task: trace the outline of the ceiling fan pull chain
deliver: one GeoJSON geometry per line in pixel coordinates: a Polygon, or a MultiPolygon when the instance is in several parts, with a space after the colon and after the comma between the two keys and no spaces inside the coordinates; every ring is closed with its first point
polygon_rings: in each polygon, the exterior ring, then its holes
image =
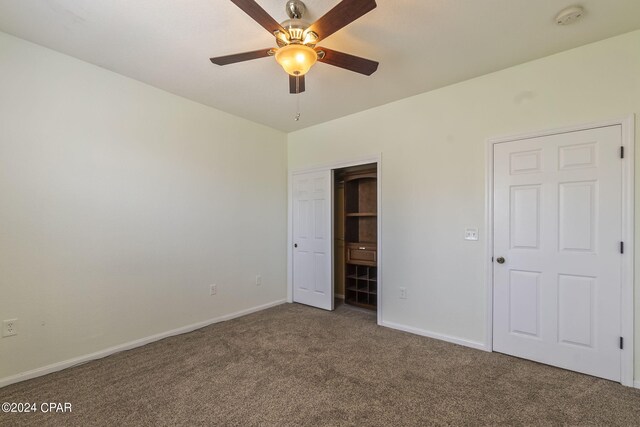
{"type": "Polygon", "coordinates": [[[296,110],[297,112],[294,119],[295,121],[299,121],[300,119],[301,114],[300,111],[300,93],[297,93],[296,96],[296,110]]]}

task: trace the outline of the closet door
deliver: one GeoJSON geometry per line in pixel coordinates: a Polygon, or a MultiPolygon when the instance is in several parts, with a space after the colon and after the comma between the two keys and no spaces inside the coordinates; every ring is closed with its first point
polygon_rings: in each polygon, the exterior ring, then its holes
{"type": "Polygon", "coordinates": [[[334,307],[334,301],[332,281],[332,235],[331,170],[294,174],[292,183],[293,191],[293,298],[294,302],[300,303],[332,311],[334,307]]]}
{"type": "Polygon", "coordinates": [[[622,161],[620,157],[621,135],[620,125],[598,128],[500,143],[494,146],[494,317],[494,350],[516,356],[616,381],[621,379],[621,293],[622,161]]]}

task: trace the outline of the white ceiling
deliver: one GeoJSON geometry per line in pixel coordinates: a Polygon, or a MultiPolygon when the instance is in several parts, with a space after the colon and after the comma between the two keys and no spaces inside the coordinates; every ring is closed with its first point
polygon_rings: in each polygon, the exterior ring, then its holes
{"type": "MultiPolygon", "coordinates": [[[[585,44],[640,28],[640,0],[579,0],[588,12],[580,23],[562,27],[554,24],[554,16],[563,8],[575,3],[570,0],[378,0],[377,8],[325,40],[319,45],[379,61],[381,65],[376,73],[369,77],[319,63],[306,76],[306,92],[300,96],[301,120],[295,122],[296,96],[288,94],[288,77],[272,57],[220,67],[208,62],[211,57],[275,46],[274,38],[229,0],[0,0],[0,30],[196,101],[284,131],[296,130],[585,44]]],[[[337,4],[339,0],[306,0],[308,20],[313,21],[337,4]]],[[[285,0],[258,0],[259,4],[278,21],[286,20],[285,0]]]]}

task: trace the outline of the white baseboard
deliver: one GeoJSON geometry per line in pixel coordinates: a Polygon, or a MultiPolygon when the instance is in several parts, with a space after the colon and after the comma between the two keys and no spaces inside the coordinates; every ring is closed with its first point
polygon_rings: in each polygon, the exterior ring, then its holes
{"type": "Polygon", "coordinates": [[[436,339],[468,347],[485,351],[490,351],[484,343],[458,338],[421,329],[386,321],[382,321],[379,325],[414,334],[436,339]]]}
{"type": "Polygon", "coordinates": [[[285,300],[278,300],[269,303],[236,312],[168,331],[146,337],[133,341],[104,349],[99,351],[45,366],[0,379],[0,388],[19,382],[45,375],[97,359],[103,358],[116,353],[138,347],[169,337],[190,332],[207,326],[216,323],[236,318],[273,307],[285,303],[285,300]]]}
{"type": "MultiPolygon", "coordinates": [[[[419,335],[444,341],[468,347],[489,352],[492,350],[484,343],[478,342],[457,338],[442,334],[424,330],[387,321],[382,321],[379,325],[419,335]]],[[[634,388],[640,389],[640,380],[636,380],[632,383],[634,388]]]]}

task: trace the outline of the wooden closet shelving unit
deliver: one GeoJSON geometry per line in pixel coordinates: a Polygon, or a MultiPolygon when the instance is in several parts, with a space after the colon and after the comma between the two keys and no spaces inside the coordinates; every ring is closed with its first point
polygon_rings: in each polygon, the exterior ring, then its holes
{"type": "Polygon", "coordinates": [[[377,169],[368,169],[355,172],[349,172],[344,174],[345,238],[346,263],[345,274],[345,303],[371,309],[376,309],[378,292],[377,278],[377,169]]]}

